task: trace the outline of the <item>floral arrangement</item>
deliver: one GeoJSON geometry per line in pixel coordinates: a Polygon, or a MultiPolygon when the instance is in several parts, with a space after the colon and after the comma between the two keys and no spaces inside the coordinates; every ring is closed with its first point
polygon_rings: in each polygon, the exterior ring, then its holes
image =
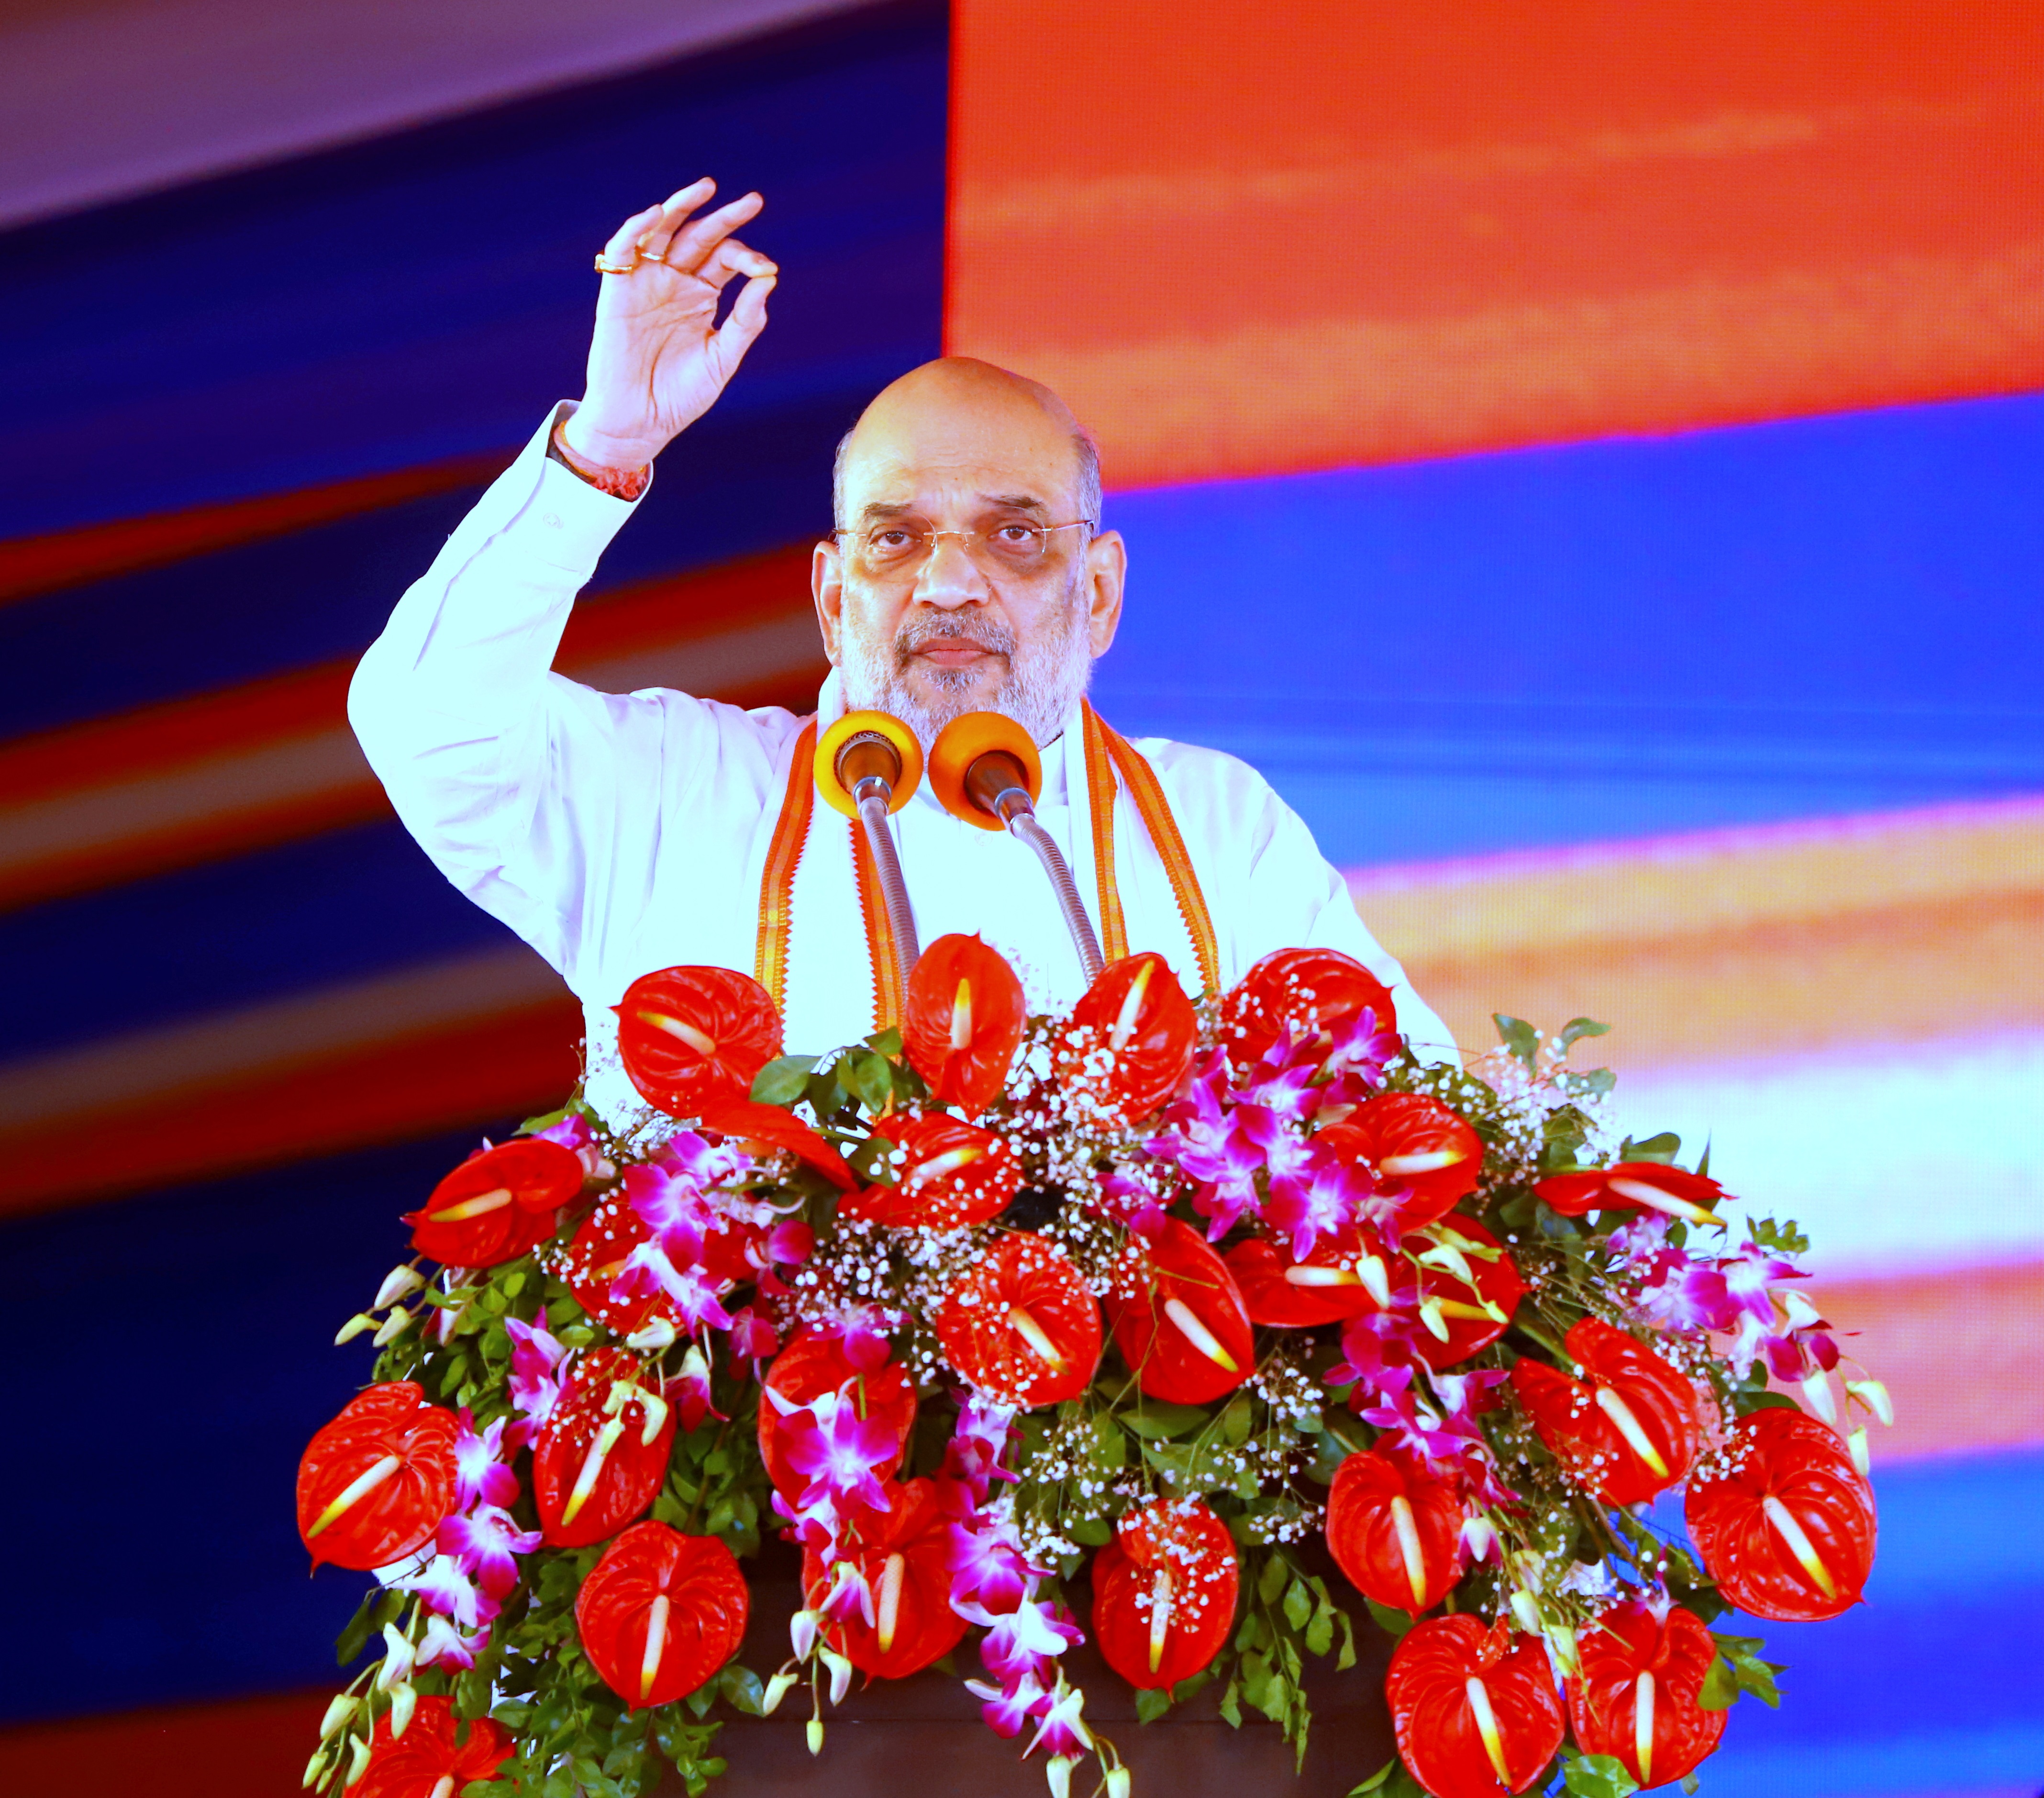
{"type": "Polygon", "coordinates": [[[1028,1017],[1014,972],[977,937],[945,937],[912,970],[903,1024],[825,1058],[786,1055],[766,991],[728,970],[675,967],[636,982],[618,1008],[624,1069],[653,1110],[620,1134],[578,1102],[463,1162],[407,1217],[417,1252],[340,1334],[375,1333],[374,1381],[312,1440],[298,1471],[297,1518],[313,1560],[375,1573],[340,1657],[382,1647],[330,1708],[305,1783],[372,1798],[640,1794],[670,1761],[694,1794],[715,1777],[718,1707],[762,1715],[805,1685],[813,1751],[853,1681],[959,1669],[969,1636],[986,1723],[1042,1760],[1056,1798],[1089,1759],[1108,1798],[1127,1798],[1131,1773],[1060,1661],[1088,1630],[1148,1722],[1210,1683],[1230,1723],[1253,1708],[1305,1744],[1307,1658],[1354,1665],[1356,1612],[1397,1637],[1385,1685],[1398,1758],[1357,1772],[1358,1792],[1494,1798],[1539,1786],[1604,1798],[1695,1776],[1741,1692],[1777,1700],[1758,1640],[1712,1631],[1719,1616],[1827,1619],[1858,1601],[1876,1542],[1862,1411],[1887,1420],[1885,1392],[1853,1369],[1796,1283],[1806,1244],[1792,1224],[1729,1224],[1707,1166],[1680,1166],[1676,1139],[1608,1141],[1608,1073],[1570,1070],[1570,1047],[1604,1027],[1578,1019],[1553,1039],[1500,1016],[1502,1047],[1468,1070],[1412,1053],[1386,989],[1347,956],[1303,949],[1268,956],[1232,992],[1193,1002],[1154,954],[1112,964],[1067,1017],[1028,1017]],[[800,1544],[803,1601],[778,1667],[739,1660],[763,1531],[800,1544]],[[1682,1491],[1687,1540],[1657,1500],[1682,1491]]]}

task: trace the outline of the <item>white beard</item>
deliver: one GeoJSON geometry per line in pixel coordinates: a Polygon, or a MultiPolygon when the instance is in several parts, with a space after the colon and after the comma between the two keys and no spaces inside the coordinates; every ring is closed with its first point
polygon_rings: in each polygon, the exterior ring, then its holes
{"type": "Polygon", "coordinates": [[[1059,614],[1062,628],[1018,650],[1012,629],[989,618],[973,618],[962,613],[916,613],[889,643],[877,643],[847,631],[842,640],[841,683],[847,709],[883,710],[908,724],[927,750],[951,720],[972,710],[991,709],[1015,720],[1040,747],[1055,740],[1089,684],[1093,661],[1088,635],[1078,626],[1075,584],[1059,614]],[[909,657],[924,645],[949,636],[966,636],[1009,658],[1008,677],[990,700],[977,697],[974,672],[924,666],[923,681],[937,689],[937,699],[927,704],[909,691],[905,677],[909,657]]]}

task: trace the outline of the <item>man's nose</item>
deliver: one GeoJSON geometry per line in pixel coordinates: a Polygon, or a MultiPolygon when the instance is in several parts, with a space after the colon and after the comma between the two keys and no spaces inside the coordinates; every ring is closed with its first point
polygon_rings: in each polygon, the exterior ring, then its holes
{"type": "Polygon", "coordinates": [[[953,534],[938,535],[919,574],[914,593],[915,601],[940,609],[952,609],[985,602],[991,597],[988,582],[959,537],[953,534]]]}

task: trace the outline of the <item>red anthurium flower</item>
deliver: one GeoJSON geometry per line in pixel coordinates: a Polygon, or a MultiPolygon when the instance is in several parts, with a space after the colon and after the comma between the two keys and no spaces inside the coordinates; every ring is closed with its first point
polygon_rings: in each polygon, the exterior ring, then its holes
{"type": "Polygon", "coordinates": [[[546,1543],[555,1546],[586,1546],[613,1535],[651,1506],[666,1477],[675,1425],[657,1373],[623,1350],[599,1350],[583,1358],[555,1405],[534,1448],[533,1493],[546,1543]]]}
{"type": "Polygon", "coordinates": [[[583,1164],[573,1151],[551,1140],[517,1139],[478,1153],[441,1180],[421,1210],[405,1215],[404,1221],[413,1226],[413,1247],[445,1265],[472,1268],[490,1267],[522,1255],[555,1234],[557,1211],[580,1194],[584,1177],[583,1164]]]}
{"type": "Polygon", "coordinates": [[[620,1054],[626,1073],[636,1089],[654,1106],[677,1118],[696,1117],[706,1104],[746,1098],[758,1070],[782,1054],[782,1021],[766,989],[747,975],[722,967],[685,965],[646,975],[632,982],[615,1010],[620,1020],[620,1054]]]}
{"type": "Polygon", "coordinates": [[[1403,1244],[1409,1253],[1424,1257],[1420,1270],[1423,1327],[1415,1336],[1416,1351],[1431,1368],[1447,1368],[1474,1354],[1503,1335],[1526,1289],[1516,1265],[1492,1231],[1460,1214],[1437,1226],[1431,1234],[1408,1235],[1403,1244]],[[1495,1258],[1485,1258],[1483,1251],[1496,1251],[1495,1258]],[[1494,1307],[1501,1317],[1492,1315],[1486,1304],[1494,1307]]]}
{"type": "Polygon", "coordinates": [[[1702,1708],[1697,1700],[1704,1681],[1717,1655],[1716,1644],[1700,1619],[1684,1608],[1630,1600],[1612,1605],[1578,1638],[1579,1672],[1566,1689],[1576,1742],[1585,1754],[1616,1757],[1643,1788],[1684,1779],[1718,1746],[1728,1712],[1702,1708]]]}
{"type": "Polygon", "coordinates": [[[1385,1198],[1397,1200],[1400,1224],[1406,1230],[1415,1229],[1444,1215],[1475,1188],[1481,1171],[1484,1148],[1475,1131],[1460,1114],[1438,1100],[1417,1094],[1389,1093],[1373,1096],[1343,1120],[1320,1131],[1314,1139],[1344,1158],[1367,1166],[1385,1198]]]}
{"type": "Polygon", "coordinates": [[[1489,1629],[1474,1616],[1462,1614],[1420,1621],[1401,1639],[1392,1658],[1385,1685],[1400,1756],[1433,1798],[1496,1798],[1525,1790],[1548,1765],[1564,1738],[1564,1716],[1542,1639],[1516,1633],[1503,1620],[1489,1629]]]}
{"type": "Polygon", "coordinates": [[[1365,1453],[1351,1454],[1340,1464],[1330,1492],[1325,1534],[1330,1549],[1345,1576],[1366,1596],[1385,1606],[1420,1614],[1435,1606],[1458,1581],[1465,1564],[1462,1537],[1465,1508],[1453,1482],[1433,1475],[1420,1457],[1388,1441],[1365,1453]]]}
{"type": "MultiPolygon", "coordinates": [[[[897,1445],[893,1457],[874,1466],[874,1477],[886,1481],[897,1470],[916,1416],[915,1391],[901,1367],[890,1361],[863,1371],[847,1358],[842,1339],[811,1329],[796,1335],[773,1361],[764,1384],[798,1406],[809,1404],[825,1393],[844,1392],[861,1416],[882,1420],[893,1428],[897,1445]]],[[[811,1483],[811,1477],[789,1464],[786,1441],[793,1427],[774,1404],[763,1397],[759,1408],[758,1429],[761,1455],[773,1485],[793,1503],[811,1483]]]]}
{"type": "Polygon", "coordinates": [[[843,1189],[850,1190],[857,1182],[839,1152],[814,1129],[778,1106],[756,1104],[744,1099],[726,1099],[705,1103],[699,1111],[700,1124],[725,1137],[791,1154],[843,1189]]]}
{"type": "Polygon", "coordinates": [[[1648,1500],[1683,1478],[1694,1458],[1700,1435],[1694,1389],[1685,1377],[1654,1351],[1600,1319],[1585,1318],[1573,1327],[1563,1341],[1566,1351],[1585,1370],[1580,1381],[1531,1358],[1518,1360],[1512,1371],[1512,1389],[1544,1443],[1584,1489],[1606,1504],[1628,1504],[1648,1500]]]}
{"type": "Polygon", "coordinates": [[[749,1616],[749,1591],[732,1552],[717,1538],[685,1535],[650,1519],[634,1524],[609,1546],[583,1583],[575,1604],[577,1629],[584,1650],[600,1677],[634,1710],[670,1703],[695,1692],[720,1671],[738,1650],[749,1616]]]}
{"type": "Polygon", "coordinates": [[[1269,1327],[1307,1327],[1345,1320],[1381,1308],[1389,1295],[1392,1271],[1381,1236],[1369,1225],[1350,1226],[1320,1240],[1304,1261],[1294,1260],[1284,1246],[1258,1236],[1245,1239],[1224,1257],[1253,1324],[1269,1327]]]}
{"type": "Polygon", "coordinates": [[[1254,1370],[1254,1347],[1250,1318],[1228,1267],[1197,1231],[1178,1218],[1167,1218],[1155,1237],[1130,1239],[1124,1280],[1107,1297],[1106,1310],[1115,1340],[1145,1394],[1170,1403],[1204,1404],[1238,1388],[1254,1370]]]}
{"type": "Polygon", "coordinates": [[[1720,1183],[1709,1178],[1653,1162],[1622,1162],[1610,1167],[1550,1176],[1536,1183],[1535,1192],[1552,1209],[1574,1218],[1599,1210],[1652,1210],[1693,1223],[1716,1225],[1719,1220],[1712,1208],[1723,1194],[1720,1183]]]}
{"type": "Polygon", "coordinates": [[[302,1455],[297,1477],[296,1506],[299,1531],[317,1565],[325,1562],[359,1571],[387,1566],[428,1543],[453,1504],[457,1472],[456,1443],[461,1427],[455,1413],[427,1403],[420,1385],[405,1381],[372,1386],[359,1394],[313,1437],[302,1455]]]}
{"type": "Polygon", "coordinates": [[[456,1745],[460,1727],[450,1699],[439,1696],[422,1696],[402,1736],[394,1740],[390,1735],[391,1715],[387,1711],[378,1718],[371,1736],[368,1764],[361,1780],[350,1789],[350,1798],[459,1798],[469,1782],[490,1778],[513,1750],[510,1736],[494,1720],[485,1717],[468,1722],[467,1742],[456,1745]]]}
{"type": "Polygon", "coordinates": [[[991,1221],[1005,1210],[1020,1187],[1020,1165],[1007,1141],[995,1133],[939,1112],[916,1116],[890,1117],[878,1128],[901,1152],[893,1187],[874,1186],[855,1195],[840,1204],[840,1216],[898,1227],[954,1229],[991,1221]]]}
{"type": "Polygon", "coordinates": [[[824,1639],[862,1671],[882,1678],[903,1678],[920,1670],[958,1646],[969,1625],[951,1607],[950,1559],[953,1516],[939,1504],[935,1481],[922,1477],[890,1489],[889,1510],[859,1512],[851,1546],[836,1566],[827,1569],[816,1548],[805,1549],[803,1572],[805,1600],[819,1609],[840,1581],[863,1581],[871,1615],[863,1604],[837,1607],[844,1614],[824,1630],[824,1639]]]}
{"type": "Polygon", "coordinates": [[[1206,1506],[1195,1500],[1157,1500],[1124,1516],[1117,1524],[1115,1539],[1097,1554],[1092,1568],[1094,1632],[1102,1654],[1113,1669],[1137,1689],[1163,1689],[1190,1677],[1206,1667],[1225,1644],[1234,1627],[1239,1578],[1239,1554],[1225,1523],[1206,1506]]]}
{"type": "Polygon", "coordinates": [[[1354,958],[1331,949],[1291,948],[1276,951],[1259,960],[1223,1001],[1224,1039],[1230,1059],[1239,1070],[1253,1066],[1289,1032],[1331,1044],[1334,1033],[1368,1007],[1382,1031],[1397,1031],[1396,1007],[1391,992],[1354,958]]]}
{"type": "Polygon", "coordinates": [[[656,1313],[672,1316],[672,1309],[663,1293],[655,1289],[620,1301],[611,1297],[612,1289],[634,1250],[650,1239],[651,1232],[624,1195],[614,1193],[602,1198],[578,1230],[571,1246],[563,1275],[582,1308],[621,1335],[629,1336],[644,1327],[656,1313]]]}
{"type": "Polygon", "coordinates": [[[1769,1407],[1741,1420],[1727,1454],[1733,1470],[1692,1481],[1685,1507],[1689,1531],[1707,1568],[1728,1600],[1750,1615],[1777,1621],[1815,1621],[1836,1616],[1858,1601],[1873,1564],[1877,1529],[1871,1486],[1853,1464],[1846,1446],[1831,1429],[1797,1410],[1769,1407]]]}
{"type": "Polygon", "coordinates": [[[1097,1107],[1124,1122],[1133,1123],[1153,1114],[1176,1089],[1191,1063],[1197,1033],[1197,1016],[1166,961],[1153,951],[1125,957],[1107,968],[1073,1009],[1066,1027],[1059,1079],[1068,1090],[1085,1093],[1097,1107]]]}
{"type": "Polygon", "coordinates": [[[1063,1247],[1046,1237],[1017,1231],[1002,1236],[947,1295],[936,1323],[940,1343],[950,1362],[980,1389],[1004,1402],[1032,1408],[1076,1397],[1091,1382],[1103,1340],[1099,1308],[1063,1247]]]}
{"type": "Polygon", "coordinates": [[[902,1024],[904,1047],[909,1062],[929,1084],[932,1099],[975,1118],[1000,1093],[1020,1040],[1026,1018],[1026,1003],[1020,982],[1006,960],[977,936],[952,933],[939,938],[924,951],[909,976],[902,1024]]]}

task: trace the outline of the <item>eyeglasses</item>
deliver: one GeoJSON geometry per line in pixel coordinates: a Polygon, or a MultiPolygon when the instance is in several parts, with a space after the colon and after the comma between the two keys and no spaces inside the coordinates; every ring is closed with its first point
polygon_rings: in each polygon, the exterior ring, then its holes
{"type": "Polygon", "coordinates": [[[920,571],[931,556],[939,539],[955,538],[974,564],[986,572],[1028,574],[1040,570],[1051,560],[1058,532],[1092,529],[1093,521],[1083,519],[1059,524],[1044,525],[1012,520],[985,528],[957,530],[916,530],[901,524],[883,524],[832,532],[831,536],[866,571],[876,575],[897,576],[920,571]]]}

